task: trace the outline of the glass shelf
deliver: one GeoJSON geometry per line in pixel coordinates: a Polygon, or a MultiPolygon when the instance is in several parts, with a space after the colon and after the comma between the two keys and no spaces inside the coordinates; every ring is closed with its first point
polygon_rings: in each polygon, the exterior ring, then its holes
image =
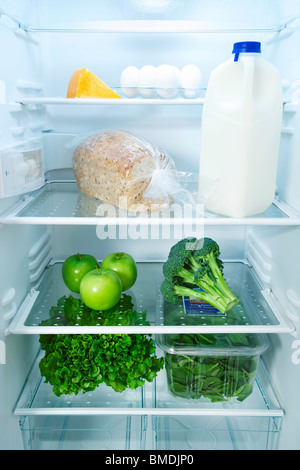
{"type": "Polygon", "coordinates": [[[194,399],[187,399],[175,397],[170,394],[166,385],[166,373],[164,369],[159,373],[156,379],[155,392],[152,397],[153,403],[153,408],[160,410],[163,415],[173,414],[185,416],[189,415],[206,416],[204,415],[226,416],[275,416],[282,417],[283,413],[268,377],[262,360],[259,361],[257,374],[253,391],[244,401],[231,400],[228,402],[211,402],[208,398],[194,399]]]}
{"type": "MultiPolygon", "coordinates": [[[[124,94],[122,87],[111,87],[122,99],[110,98],[77,98],[55,97],[22,97],[17,100],[15,104],[39,106],[47,105],[62,106],[83,106],[116,105],[116,106],[131,105],[204,105],[206,89],[204,88],[188,89],[181,88],[171,89],[160,89],[160,96],[154,88],[145,88],[141,91],[137,88],[127,87],[131,94],[135,94],[134,97],[129,97],[124,94]],[[146,92],[152,97],[143,97],[142,93],[146,92]]],[[[284,98],[283,101],[283,105],[289,104],[288,100],[284,98]]]]}
{"type": "Polygon", "coordinates": [[[285,24],[272,25],[256,24],[258,25],[236,24],[233,23],[228,26],[220,22],[208,22],[188,20],[108,20],[106,21],[93,21],[78,23],[64,23],[41,26],[33,26],[24,24],[19,26],[25,31],[33,33],[38,32],[42,33],[45,32],[49,33],[53,32],[68,33],[84,32],[89,33],[178,33],[198,34],[239,33],[276,33],[286,28],[285,24]]]}
{"type": "MultiPolygon", "coordinates": [[[[230,218],[209,213],[203,210],[203,205],[197,203],[185,205],[181,199],[177,201],[175,196],[174,204],[166,210],[138,213],[121,210],[114,206],[104,204],[100,201],[86,195],[79,191],[75,182],[49,182],[42,188],[31,194],[27,195],[10,210],[0,216],[0,223],[7,224],[70,225],[89,225],[104,226],[108,224],[118,226],[135,226],[168,225],[172,226],[179,225],[183,226],[224,225],[240,225],[244,226],[255,225],[282,225],[287,226],[300,225],[300,215],[290,207],[278,200],[274,200],[273,204],[263,213],[247,218],[230,218]]],[[[188,190],[193,197],[197,194],[198,183],[195,176],[183,176],[181,185],[184,191],[188,190]]]]}
{"type": "Polygon", "coordinates": [[[1,0],[0,7],[0,13],[23,31],[27,33],[144,33],[196,33],[200,34],[209,33],[274,33],[282,31],[299,15],[299,10],[286,2],[285,9],[281,6],[275,5],[270,8],[267,0],[251,2],[251,9],[246,1],[236,0],[226,3],[220,1],[209,8],[203,2],[175,0],[164,0],[152,6],[150,1],[132,0],[115,0],[113,8],[109,8],[107,0],[102,0],[100,10],[95,7],[94,2],[90,0],[83,5],[76,5],[71,9],[62,9],[58,0],[52,0],[50,8],[45,1],[42,6],[38,5],[23,11],[9,4],[8,0],[1,0]],[[58,11],[60,6],[60,16],[52,13],[58,11]]]}
{"type": "Polygon", "coordinates": [[[145,98],[140,94],[138,89],[132,90],[132,94],[136,93],[136,97],[132,98],[126,96],[120,87],[111,87],[114,91],[120,95],[122,99],[112,98],[76,98],[54,97],[23,97],[17,100],[17,103],[24,105],[54,105],[77,106],[111,105],[121,106],[126,105],[203,105],[204,101],[205,89],[194,89],[190,91],[192,98],[184,97],[185,90],[181,88],[169,90],[170,89],[164,89],[160,91],[160,96],[157,94],[155,89],[147,88],[143,91],[149,93],[153,97],[149,98],[145,98]],[[172,98],[168,98],[168,96],[172,96],[172,98]]]}
{"type": "Polygon", "coordinates": [[[78,414],[92,415],[101,414],[131,414],[134,409],[143,409],[145,399],[144,392],[144,387],[139,387],[135,390],[127,389],[121,393],[115,391],[110,387],[104,384],[100,384],[93,392],[80,393],[58,397],[52,392],[52,387],[49,383],[45,383],[44,379],[41,375],[39,368],[39,363],[44,354],[41,351],[38,355],[25,384],[14,413],[18,415],[36,415],[41,414],[45,415],[78,414]],[[119,399],[122,395],[122,400],[119,399]]]}
{"type": "Polygon", "coordinates": [[[183,416],[192,415],[203,416],[207,415],[218,416],[262,416],[283,417],[283,412],[268,377],[262,361],[259,362],[258,370],[252,394],[242,402],[211,402],[207,399],[192,400],[176,398],[169,393],[166,384],[165,370],[161,370],[152,383],[147,382],[144,386],[135,390],[127,389],[120,393],[101,383],[93,392],[65,395],[58,397],[54,395],[50,384],[44,382],[39,369],[39,362],[44,353],[39,353],[27,378],[14,410],[15,415],[119,415],[179,415],[183,416]]]}
{"type": "Polygon", "coordinates": [[[134,286],[123,295],[116,316],[114,311],[108,315],[104,312],[94,313],[84,311],[77,314],[76,319],[71,321],[65,317],[64,312],[78,295],[70,292],[63,282],[61,272],[62,262],[53,262],[46,270],[40,284],[30,291],[8,328],[8,332],[14,334],[129,334],[142,333],[146,334],[193,333],[285,333],[294,331],[294,325],[282,315],[282,308],[270,289],[262,291],[252,270],[248,265],[241,262],[224,263],[224,275],[231,288],[240,300],[238,304],[226,315],[220,315],[217,322],[206,316],[185,314],[181,303],[175,305],[164,302],[160,290],[162,278],[162,263],[150,262],[138,263],[138,277],[134,286]],[[122,308],[130,299],[136,312],[131,318],[122,315],[122,308]]]}

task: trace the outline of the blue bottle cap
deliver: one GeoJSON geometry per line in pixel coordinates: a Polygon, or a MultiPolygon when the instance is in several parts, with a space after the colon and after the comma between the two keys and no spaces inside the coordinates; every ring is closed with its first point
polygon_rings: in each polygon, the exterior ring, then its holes
{"type": "Polygon", "coordinates": [[[239,54],[242,53],[261,53],[261,44],[260,42],[252,41],[245,41],[243,42],[239,42],[235,43],[234,42],[232,54],[233,52],[235,54],[234,61],[238,61],[239,54]]]}

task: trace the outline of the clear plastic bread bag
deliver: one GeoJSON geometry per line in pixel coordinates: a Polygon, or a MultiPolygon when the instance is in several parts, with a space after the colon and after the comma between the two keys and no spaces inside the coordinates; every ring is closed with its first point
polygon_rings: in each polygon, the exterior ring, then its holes
{"type": "Polygon", "coordinates": [[[112,204],[120,209],[132,212],[141,212],[167,209],[175,203],[186,204],[184,203],[194,204],[197,200],[198,194],[197,187],[190,183],[195,175],[176,171],[175,165],[172,159],[166,151],[142,138],[125,131],[107,131],[91,134],[77,145],[73,154],[73,167],[77,185],[81,192],[106,204],[112,204]]]}

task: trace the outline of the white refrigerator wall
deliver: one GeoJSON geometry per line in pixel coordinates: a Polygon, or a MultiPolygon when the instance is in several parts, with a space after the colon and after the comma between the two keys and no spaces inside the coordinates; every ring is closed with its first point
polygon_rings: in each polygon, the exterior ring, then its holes
{"type": "Polygon", "coordinates": [[[1,267],[0,306],[1,310],[0,321],[0,431],[1,438],[0,443],[0,449],[18,449],[23,447],[19,424],[19,418],[12,413],[18,397],[39,347],[37,336],[25,335],[7,335],[7,329],[12,316],[26,296],[30,288],[29,252],[36,244],[45,231],[45,227],[35,227],[25,226],[21,227],[4,225],[0,229],[0,261],[1,267]]]}
{"type": "MultiPolygon", "coordinates": [[[[118,86],[122,69],[128,65],[159,65],[165,63],[176,65],[180,68],[189,63],[195,63],[202,71],[204,88],[213,67],[230,57],[233,43],[240,40],[261,40],[263,55],[280,69],[286,97],[293,104],[284,115],[277,184],[280,199],[300,212],[300,191],[298,183],[300,170],[299,148],[300,140],[299,105],[300,62],[295,47],[300,38],[299,23],[294,23],[282,33],[250,32],[206,34],[128,33],[36,32],[24,33],[9,17],[1,16],[0,21],[0,40],[9,47],[1,49],[2,70],[0,79],[6,86],[2,94],[0,120],[1,126],[0,147],[41,138],[41,128],[51,131],[42,137],[45,172],[71,167],[73,136],[98,130],[113,129],[130,130],[165,148],[173,158],[178,170],[197,172],[200,158],[201,106],[99,106],[83,108],[77,112],[70,106],[30,107],[14,106],[20,96],[65,96],[68,82],[75,68],[87,67],[111,86],[118,86]]],[[[206,229],[205,234],[219,241],[224,259],[247,259],[250,238],[254,237],[260,249],[270,254],[272,270],[269,285],[299,329],[294,335],[269,335],[272,347],[265,359],[286,414],[279,443],[280,448],[299,448],[299,430],[300,414],[298,403],[300,357],[299,306],[300,259],[299,250],[300,229],[296,227],[230,227],[214,226],[206,229]]],[[[2,225],[0,229],[1,301],[10,293],[13,297],[10,307],[19,306],[30,288],[30,268],[28,255],[39,239],[49,233],[52,259],[61,260],[75,251],[87,251],[101,259],[115,246],[116,240],[98,240],[95,227],[2,225]]],[[[5,387],[0,386],[0,424],[1,446],[5,449],[22,447],[18,418],[11,413],[38,347],[38,339],[34,336],[5,335],[7,324],[5,317],[7,307],[0,304],[3,313],[0,317],[0,381],[5,387]]],[[[138,8],[142,3],[135,0],[115,2],[112,11],[111,2],[104,2],[101,17],[97,16],[99,1],[88,2],[89,10],[83,2],[65,1],[67,8],[62,8],[60,1],[30,1],[32,2],[0,1],[0,7],[34,24],[44,23],[50,28],[57,24],[58,12],[60,24],[68,28],[70,7],[74,22],[124,19],[148,19],[146,12],[138,8]]],[[[298,13],[298,2],[278,2],[255,2],[258,10],[251,4],[247,12],[238,7],[239,2],[216,2],[175,2],[171,15],[173,19],[181,19],[183,12],[188,19],[193,19],[197,10],[205,19],[213,11],[215,21],[237,19],[238,13],[251,24],[275,21],[283,14],[284,18],[291,18],[298,13]]],[[[164,260],[173,240],[146,240],[118,240],[118,249],[135,253],[137,260],[164,260]]],[[[1,212],[7,210],[16,201],[16,197],[0,201],[1,212]]]]}
{"type": "MultiPolygon", "coordinates": [[[[16,449],[23,448],[22,439],[19,426],[19,418],[12,414],[16,401],[38,349],[38,338],[29,336],[6,335],[6,331],[12,314],[19,307],[29,288],[28,252],[45,229],[37,227],[33,230],[31,226],[19,228],[7,225],[0,226],[0,262],[1,266],[0,299],[0,385],[0,421],[1,449],[16,449]]],[[[5,16],[1,16],[0,36],[1,44],[5,45],[1,50],[1,67],[0,132],[0,140],[1,150],[13,145],[21,145],[25,142],[38,139],[40,135],[40,129],[34,125],[41,120],[42,112],[38,110],[29,111],[16,104],[18,97],[33,91],[33,87],[41,87],[41,68],[39,43],[28,35],[24,34],[17,26],[17,24],[5,16]]],[[[0,203],[1,213],[10,208],[20,197],[3,198],[0,203]]],[[[22,11],[26,11],[26,6],[24,2],[22,11]]],[[[20,16],[22,12],[19,8],[16,10],[20,16]]]]}
{"type": "Polygon", "coordinates": [[[295,227],[282,229],[271,227],[253,230],[260,241],[260,246],[268,249],[271,254],[271,277],[270,286],[276,294],[277,298],[285,308],[285,314],[290,317],[296,326],[295,334],[269,335],[271,347],[264,358],[276,389],[285,414],[279,445],[283,449],[299,449],[299,427],[300,413],[298,403],[298,392],[300,384],[300,333],[299,322],[300,318],[299,309],[300,254],[297,248],[300,236],[300,229],[295,227]]]}
{"type": "MultiPolygon", "coordinates": [[[[300,384],[300,330],[299,326],[300,316],[300,299],[299,295],[300,269],[300,255],[297,249],[300,237],[299,228],[281,229],[271,227],[263,230],[257,229],[255,231],[260,240],[267,245],[272,254],[272,285],[277,297],[286,309],[286,313],[294,322],[297,328],[294,335],[270,335],[271,344],[272,348],[265,359],[286,413],[283,423],[283,427],[280,439],[280,448],[299,448],[299,432],[296,427],[300,419],[297,394],[300,384]]],[[[300,143],[299,95],[300,60],[294,49],[300,38],[299,22],[292,24],[288,30],[269,44],[270,60],[280,69],[283,81],[284,94],[290,105],[284,106],[283,121],[283,130],[281,137],[280,154],[277,181],[279,198],[299,212],[300,206],[300,189],[298,184],[300,171],[299,147],[300,143]]]]}

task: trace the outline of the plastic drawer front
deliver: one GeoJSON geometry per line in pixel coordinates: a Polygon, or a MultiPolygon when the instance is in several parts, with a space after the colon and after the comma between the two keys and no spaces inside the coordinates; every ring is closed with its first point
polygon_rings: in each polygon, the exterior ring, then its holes
{"type": "Polygon", "coordinates": [[[236,416],[232,417],[224,416],[182,416],[178,417],[164,416],[153,417],[153,427],[155,450],[266,450],[273,450],[277,448],[277,442],[280,430],[282,417],[257,417],[236,416]]]}
{"type": "Polygon", "coordinates": [[[29,416],[23,417],[21,427],[24,446],[24,450],[155,450],[159,451],[176,450],[186,451],[199,450],[276,450],[281,426],[281,417],[251,416],[152,416],[152,431],[151,429],[151,419],[144,416],[105,416],[29,416]],[[147,434],[152,445],[146,445],[147,434]],[[148,436],[152,432],[152,439],[148,436]]]}
{"type": "Polygon", "coordinates": [[[144,446],[146,429],[145,422],[145,418],[141,416],[108,416],[28,416],[24,417],[21,428],[24,446],[24,450],[108,450],[112,449],[123,450],[142,450],[144,446]]]}
{"type": "Polygon", "coordinates": [[[236,400],[212,402],[208,399],[187,399],[173,396],[168,389],[166,381],[166,371],[162,370],[153,382],[133,390],[129,389],[121,393],[115,392],[103,383],[93,392],[57,397],[53,394],[51,386],[42,379],[39,372],[37,359],[28,377],[13,414],[19,415],[25,450],[67,450],[71,449],[134,450],[212,450],[257,450],[276,449],[284,414],[262,360],[260,361],[252,394],[242,401],[236,400]]]}

